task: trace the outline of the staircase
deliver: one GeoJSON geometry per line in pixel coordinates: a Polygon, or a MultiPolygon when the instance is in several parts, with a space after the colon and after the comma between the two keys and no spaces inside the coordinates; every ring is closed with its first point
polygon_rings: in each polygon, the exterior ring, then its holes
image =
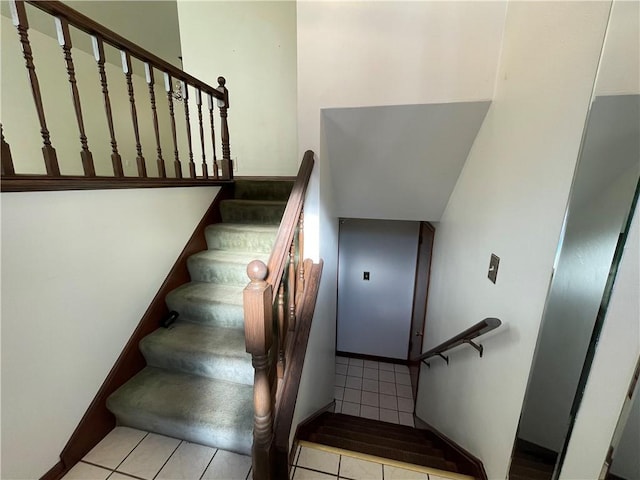
{"type": "Polygon", "coordinates": [[[246,267],[253,259],[268,260],[293,182],[285,181],[236,181],[234,198],[221,202],[220,210],[222,223],[210,225],[205,230],[208,249],[191,256],[187,263],[191,281],[170,292],[165,299],[168,308],[179,313],[177,321],[168,328],[159,328],[143,339],[139,346],[148,365],[107,399],[107,407],[116,417],[118,424],[182,439],[192,442],[250,455],[253,435],[253,369],[250,355],[245,352],[243,290],[248,282],[246,267]]]}
{"type": "Polygon", "coordinates": [[[406,463],[435,469],[445,472],[453,472],[476,478],[482,478],[481,468],[459,451],[453,448],[434,433],[430,431],[348,415],[326,412],[300,428],[298,439],[310,442],[406,463]]]}

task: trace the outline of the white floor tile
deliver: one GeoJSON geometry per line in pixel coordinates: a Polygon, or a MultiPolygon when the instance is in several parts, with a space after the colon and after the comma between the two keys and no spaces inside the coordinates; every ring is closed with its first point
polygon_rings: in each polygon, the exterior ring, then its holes
{"type": "Polygon", "coordinates": [[[345,388],[343,400],[345,402],[360,403],[361,401],[361,390],[346,388],[345,388]]]}
{"type": "Polygon", "coordinates": [[[449,480],[447,478],[432,474],[428,474],[429,480],[449,480]]]}
{"type": "Polygon", "coordinates": [[[408,374],[400,373],[396,372],[395,375],[397,384],[411,386],[411,382],[410,375],[408,374]]]}
{"type": "Polygon", "coordinates": [[[155,434],[149,433],[117,469],[120,472],[146,479],[153,479],[176,449],[180,443],[180,440],[173,438],[155,434]]]}
{"type": "Polygon", "coordinates": [[[399,419],[399,423],[402,425],[411,426],[411,427],[415,427],[414,421],[413,414],[405,412],[398,412],[399,419]]]}
{"type": "Polygon", "coordinates": [[[396,385],[397,395],[400,397],[409,398],[413,398],[413,394],[412,390],[410,386],[400,385],[396,385]]]}
{"type": "Polygon", "coordinates": [[[335,377],[335,381],[334,386],[345,387],[346,377],[345,375],[336,374],[335,377]]]}
{"type": "Polygon", "coordinates": [[[341,413],[348,415],[357,416],[359,416],[360,410],[360,404],[358,403],[353,403],[344,401],[342,405],[341,413]]]}
{"type": "Polygon", "coordinates": [[[394,364],[394,371],[398,373],[409,374],[409,370],[407,366],[405,365],[398,364],[394,364]]]}
{"type": "Polygon", "coordinates": [[[384,480],[428,480],[427,474],[412,471],[390,466],[388,465],[384,465],[384,480]]]}
{"type": "Polygon", "coordinates": [[[395,383],[395,376],[394,372],[390,371],[381,370],[379,373],[379,380],[381,381],[395,383]]]}
{"type": "Polygon", "coordinates": [[[349,376],[362,377],[363,375],[363,367],[359,366],[349,365],[347,373],[349,376]]]}
{"type": "Polygon", "coordinates": [[[384,408],[393,410],[397,410],[397,397],[391,395],[379,394],[379,404],[380,408],[384,408]]]}
{"type": "Polygon", "coordinates": [[[399,423],[398,413],[396,410],[392,410],[383,408],[380,408],[380,421],[397,424],[399,423]]]}
{"type": "Polygon", "coordinates": [[[365,391],[374,392],[378,392],[379,390],[379,385],[377,380],[373,380],[365,378],[364,377],[362,384],[362,390],[365,391]]]}
{"type": "Polygon", "coordinates": [[[82,459],[91,463],[109,468],[114,469],[128,456],[147,434],[146,432],[126,427],[116,427],[82,459]]]}
{"type": "Polygon", "coordinates": [[[188,480],[199,479],[202,475],[216,452],[217,451],[213,448],[183,441],[162,469],[156,478],[158,480],[188,480]]]}
{"type": "Polygon", "coordinates": [[[379,375],[379,371],[376,369],[369,368],[365,367],[363,371],[363,378],[365,379],[369,379],[373,380],[378,381],[379,375]]]}
{"type": "Polygon", "coordinates": [[[395,396],[396,394],[396,385],[395,383],[385,382],[381,382],[383,381],[379,382],[379,392],[382,394],[395,396]]]}
{"type": "Polygon", "coordinates": [[[337,356],[336,357],[336,364],[348,364],[349,360],[347,357],[337,356]]]}
{"type": "Polygon", "coordinates": [[[107,479],[110,480],[138,480],[134,477],[117,472],[113,472],[113,474],[107,479]]]}
{"type": "Polygon", "coordinates": [[[379,365],[379,369],[380,371],[384,370],[389,371],[394,371],[394,365],[389,363],[380,362],[379,365]]]}
{"type": "Polygon", "coordinates": [[[361,389],[362,387],[362,378],[360,377],[347,376],[345,386],[348,388],[357,389],[361,389]]]}
{"type": "Polygon", "coordinates": [[[63,478],[63,480],[106,480],[112,471],[82,462],[78,462],[63,478]]]}
{"type": "Polygon", "coordinates": [[[312,448],[303,447],[298,460],[297,465],[329,474],[337,475],[339,466],[340,455],[312,448]]]}
{"type": "Polygon", "coordinates": [[[362,393],[361,400],[361,404],[376,407],[380,406],[379,405],[379,401],[378,394],[374,392],[363,391],[362,393]]]}
{"type": "Polygon", "coordinates": [[[376,361],[365,360],[364,362],[364,366],[365,368],[378,369],[378,362],[376,361]]]}
{"type": "Polygon", "coordinates": [[[379,409],[380,408],[366,405],[361,405],[360,408],[360,412],[359,416],[365,418],[373,419],[375,420],[379,420],[379,409]]]}
{"type": "Polygon", "coordinates": [[[227,480],[232,479],[242,480],[246,479],[251,467],[251,457],[222,450],[218,450],[212,460],[201,479],[204,480],[227,480]]]}
{"type": "Polygon", "coordinates": [[[383,468],[381,464],[354,458],[346,456],[342,456],[340,466],[340,477],[346,477],[353,480],[382,480],[383,476],[382,469],[383,468]]]}
{"type": "Polygon", "coordinates": [[[398,409],[399,411],[412,413],[414,410],[414,404],[413,400],[408,398],[398,397],[397,400],[398,405],[398,409]]]}
{"type": "Polygon", "coordinates": [[[294,476],[294,480],[334,480],[338,478],[334,475],[329,475],[325,473],[316,472],[314,471],[305,469],[301,467],[296,467],[296,471],[294,476]]]}
{"type": "Polygon", "coordinates": [[[349,365],[343,364],[336,364],[335,369],[336,374],[342,375],[346,375],[347,374],[348,366],[349,365]]]}
{"type": "Polygon", "coordinates": [[[344,388],[340,387],[334,387],[334,398],[337,400],[342,400],[344,395],[344,388]]]}
{"type": "Polygon", "coordinates": [[[351,365],[359,367],[362,367],[364,362],[362,359],[351,358],[350,357],[349,362],[350,367],[351,365]]]}

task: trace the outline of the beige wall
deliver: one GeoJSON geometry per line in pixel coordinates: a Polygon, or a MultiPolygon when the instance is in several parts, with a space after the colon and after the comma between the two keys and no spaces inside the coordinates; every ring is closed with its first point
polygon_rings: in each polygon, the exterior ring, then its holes
{"type": "Polygon", "coordinates": [[[184,67],[186,71],[211,85],[217,85],[217,76],[225,76],[230,94],[229,118],[231,153],[235,163],[235,175],[295,175],[302,156],[296,154],[296,3],[292,1],[205,1],[179,0],[178,8],[184,67]]]}
{"type": "Polygon", "coordinates": [[[59,461],[59,455],[194,229],[218,191],[218,187],[194,188],[26,193],[1,193],[2,225],[1,287],[2,341],[2,470],[0,476],[7,479],[33,479],[41,476],[59,461]]]}

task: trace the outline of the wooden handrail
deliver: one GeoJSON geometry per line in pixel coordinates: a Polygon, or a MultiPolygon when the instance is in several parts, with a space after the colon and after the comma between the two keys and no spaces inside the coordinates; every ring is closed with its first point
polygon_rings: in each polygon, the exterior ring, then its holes
{"type": "MultiPolygon", "coordinates": [[[[267,283],[275,287],[280,284],[284,271],[285,265],[302,210],[306,191],[314,164],[314,153],[308,149],[305,153],[295,182],[286,207],[283,216],[268,264],[268,272],[267,283]]],[[[277,295],[277,288],[273,288],[274,302],[277,295]]]]}
{"type": "Polygon", "coordinates": [[[63,16],[75,27],[91,35],[98,35],[107,43],[120,50],[125,50],[142,60],[151,63],[156,67],[170,74],[175,79],[184,81],[210,94],[220,100],[224,100],[224,93],[178,68],[166,61],[88,17],[57,0],[26,0],[32,5],[54,16],[63,16]]]}
{"type": "Polygon", "coordinates": [[[442,343],[426,352],[421,355],[412,361],[423,361],[429,366],[426,360],[435,356],[439,356],[445,360],[448,365],[448,357],[444,356],[445,352],[465,343],[470,345],[478,351],[481,358],[483,354],[483,346],[475,343],[472,340],[499,327],[502,322],[497,318],[485,318],[485,319],[468,328],[459,334],[442,343]]]}

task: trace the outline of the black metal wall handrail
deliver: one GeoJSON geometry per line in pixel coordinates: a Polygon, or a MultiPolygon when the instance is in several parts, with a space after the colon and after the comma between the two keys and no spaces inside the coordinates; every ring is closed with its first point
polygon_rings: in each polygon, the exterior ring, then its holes
{"type": "Polygon", "coordinates": [[[449,363],[448,357],[444,355],[445,352],[458,346],[464,344],[468,344],[477,350],[482,358],[484,347],[472,341],[474,339],[499,327],[503,323],[497,318],[485,318],[485,319],[470,327],[459,334],[433,348],[419,356],[415,361],[421,361],[430,366],[426,360],[437,355],[449,363]]]}

